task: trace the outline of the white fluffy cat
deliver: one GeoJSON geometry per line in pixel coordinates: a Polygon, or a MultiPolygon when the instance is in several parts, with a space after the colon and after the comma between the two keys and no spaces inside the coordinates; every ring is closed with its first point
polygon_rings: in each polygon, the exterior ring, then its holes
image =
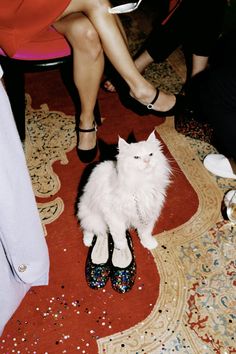
{"type": "Polygon", "coordinates": [[[94,236],[103,237],[110,231],[116,248],[123,249],[127,247],[126,230],[132,227],[136,229],[140,238],[142,245],[149,249],[155,248],[158,244],[152,234],[153,228],[159,216],[165,200],[166,190],[170,182],[171,169],[167,159],[163,153],[161,145],[159,141],[155,136],[154,130],[150,135],[147,140],[129,144],[123,139],[119,137],[117,161],[108,161],[102,162],[95,167],[90,176],[78,204],[78,216],[83,233],[83,241],[86,246],[90,246],[94,236]]]}

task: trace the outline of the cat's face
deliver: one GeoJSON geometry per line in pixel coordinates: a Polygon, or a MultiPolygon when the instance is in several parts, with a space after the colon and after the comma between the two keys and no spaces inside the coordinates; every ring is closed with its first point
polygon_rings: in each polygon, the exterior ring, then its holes
{"type": "Polygon", "coordinates": [[[122,165],[127,168],[137,170],[143,171],[144,170],[148,170],[148,171],[157,166],[158,161],[162,160],[163,156],[159,140],[155,136],[154,130],[150,135],[146,141],[142,141],[135,143],[128,144],[123,138],[119,138],[118,145],[119,153],[117,158],[122,165]]]}

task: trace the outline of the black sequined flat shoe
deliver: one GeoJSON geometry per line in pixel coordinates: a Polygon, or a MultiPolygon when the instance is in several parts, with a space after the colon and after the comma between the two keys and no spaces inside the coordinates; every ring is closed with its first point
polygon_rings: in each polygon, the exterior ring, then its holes
{"type": "Polygon", "coordinates": [[[86,261],[85,270],[85,274],[87,283],[90,288],[94,289],[98,289],[103,288],[106,284],[109,278],[110,272],[110,251],[111,247],[108,245],[109,239],[108,237],[102,237],[98,238],[95,236],[92,243],[91,247],[89,249],[86,261]]]}
{"type": "Polygon", "coordinates": [[[131,237],[128,231],[126,233],[128,244],[127,249],[121,250],[113,248],[111,259],[111,267],[110,276],[112,288],[116,291],[120,293],[125,293],[131,290],[134,284],[136,275],[136,265],[133,247],[131,237]]]}

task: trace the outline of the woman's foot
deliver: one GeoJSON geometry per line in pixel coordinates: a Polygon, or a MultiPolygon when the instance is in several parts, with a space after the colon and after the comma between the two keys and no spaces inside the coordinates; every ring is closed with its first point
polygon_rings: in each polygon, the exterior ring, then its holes
{"type": "Polygon", "coordinates": [[[115,87],[109,79],[106,79],[102,81],[101,86],[104,90],[110,93],[114,93],[116,92],[116,88],[115,87]]]}
{"type": "Polygon", "coordinates": [[[167,94],[164,92],[157,89],[152,89],[137,97],[131,91],[130,93],[131,97],[135,99],[139,104],[143,105],[143,110],[145,110],[146,114],[151,113],[151,114],[155,114],[159,116],[170,116],[175,115],[176,111],[179,109],[180,103],[180,97],[175,95],[167,94]]]}
{"type": "Polygon", "coordinates": [[[78,130],[77,135],[78,133],[78,141],[77,150],[78,156],[81,161],[85,163],[89,163],[93,161],[96,156],[97,152],[97,140],[96,136],[97,126],[95,122],[93,122],[92,126],[80,124],[78,130]]]}
{"type": "Polygon", "coordinates": [[[151,101],[149,101],[150,103],[144,105],[148,106],[146,107],[155,111],[166,112],[172,110],[176,103],[176,96],[174,95],[167,94],[162,91],[159,91],[157,88],[156,91],[155,95],[151,101]]]}
{"type": "Polygon", "coordinates": [[[78,148],[82,150],[89,150],[95,147],[96,143],[96,134],[97,128],[96,123],[92,123],[94,124],[91,126],[87,126],[84,128],[83,126],[79,126],[78,133],[78,148]]]}
{"type": "MultiPolygon", "coordinates": [[[[140,103],[147,107],[149,106],[151,102],[154,102],[151,109],[158,112],[162,112],[164,113],[169,111],[175,106],[176,102],[176,96],[174,95],[167,94],[163,92],[156,89],[155,95],[153,100],[149,101],[146,99],[150,98],[145,96],[142,98],[137,99],[131,92],[131,97],[132,97],[138,101],[140,103]]],[[[115,87],[109,79],[107,79],[103,81],[102,86],[104,90],[110,93],[114,93],[116,92],[116,88],[115,87]]]]}

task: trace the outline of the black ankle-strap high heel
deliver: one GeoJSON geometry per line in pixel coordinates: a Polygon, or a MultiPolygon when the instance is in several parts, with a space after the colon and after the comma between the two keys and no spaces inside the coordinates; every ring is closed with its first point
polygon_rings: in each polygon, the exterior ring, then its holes
{"type": "Polygon", "coordinates": [[[150,103],[145,105],[139,102],[134,98],[130,96],[127,102],[126,106],[133,111],[141,116],[148,115],[150,114],[155,115],[159,117],[163,117],[174,116],[180,111],[181,111],[184,105],[184,101],[182,95],[175,95],[176,100],[175,103],[169,110],[165,111],[161,111],[155,110],[153,109],[154,105],[158,98],[159,94],[159,90],[160,89],[156,88],[156,93],[154,99],[150,103]]]}
{"type": "Polygon", "coordinates": [[[94,117],[95,119],[93,123],[93,127],[89,129],[81,129],[78,124],[77,131],[77,137],[78,135],[77,142],[77,154],[81,162],[85,163],[89,163],[93,161],[95,158],[97,154],[98,149],[97,142],[94,148],[87,150],[80,149],[78,146],[79,144],[79,132],[85,133],[96,132],[97,130],[97,126],[98,126],[102,125],[100,112],[98,103],[97,101],[94,110],[94,117]]]}
{"type": "MultiPolygon", "coordinates": [[[[77,148],[77,153],[79,158],[81,162],[85,163],[89,163],[91,162],[95,159],[97,152],[98,148],[97,147],[97,143],[96,141],[95,147],[92,148],[87,150],[80,149],[78,146],[79,142],[79,138],[78,137],[77,148]]],[[[85,133],[96,132],[97,130],[97,126],[95,122],[93,124],[93,128],[89,129],[83,129],[79,127],[78,128],[78,133],[80,132],[85,133]]]]}
{"type": "Polygon", "coordinates": [[[158,111],[153,109],[153,107],[159,96],[159,89],[156,89],[156,94],[154,98],[151,103],[147,104],[146,107],[149,111],[150,110],[152,111],[149,113],[156,115],[160,117],[164,117],[173,116],[177,114],[182,107],[183,103],[183,99],[181,95],[175,95],[176,100],[175,103],[169,110],[165,111],[158,111]]]}

